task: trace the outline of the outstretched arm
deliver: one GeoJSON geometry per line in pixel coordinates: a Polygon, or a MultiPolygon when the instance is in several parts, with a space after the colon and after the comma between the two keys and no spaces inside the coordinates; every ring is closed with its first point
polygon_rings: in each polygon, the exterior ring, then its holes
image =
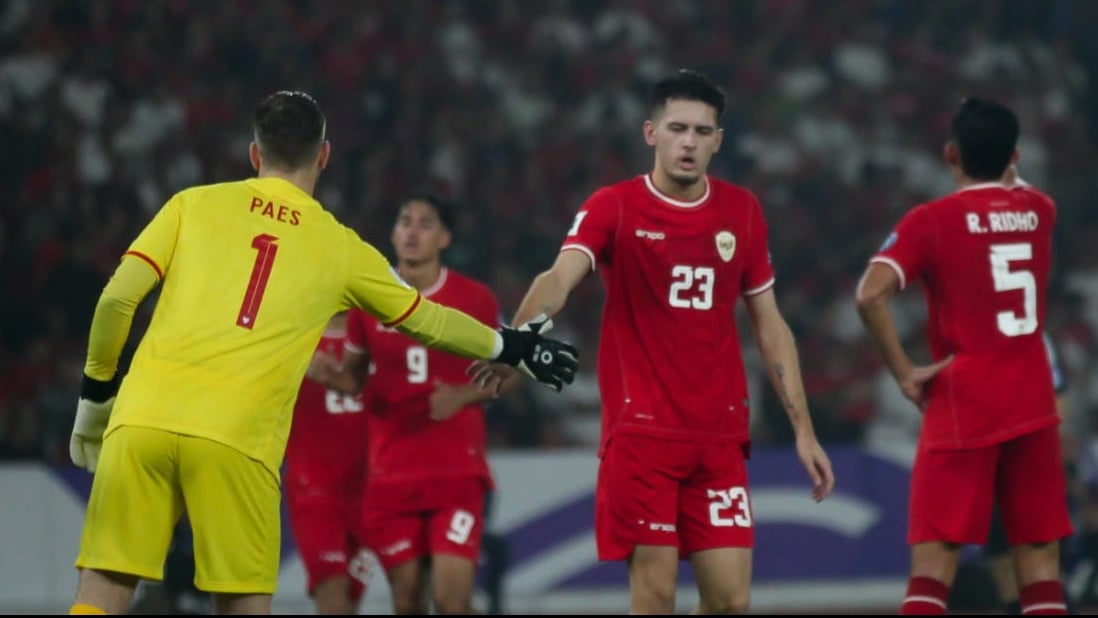
{"type": "MultiPolygon", "coordinates": [[[[593,264],[586,253],[576,250],[563,250],[558,255],[552,267],[538,275],[532,283],[512,320],[512,324],[523,326],[540,315],[550,318],[563,309],[571,292],[592,268],[593,264]]],[[[481,361],[471,365],[468,372],[482,391],[492,397],[498,397],[500,392],[515,385],[515,372],[501,364],[481,361]]]]}
{"type": "Polygon", "coordinates": [[[351,276],[347,285],[346,307],[357,306],[378,318],[385,326],[397,329],[425,345],[471,359],[494,360],[517,368],[528,376],[557,391],[573,381],[578,362],[576,349],[570,344],[546,337],[541,333],[552,328],[548,320],[533,321],[518,328],[492,329],[468,314],[426,299],[396,276],[383,256],[372,246],[361,241],[349,228],[347,232],[353,252],[351,276]]]}
{"type": "Polygon", "coordinates": [[[571,292],[592,269],[591,260],[586,253],[576,250],[564,250],[559,253],[555,262],[550,268],[537,276],[532,283],[512,320],[512,324],[519,325],[524,324],[542,313],[551,318],[563,309],[571,292]]]}
{"type": "Polygon", "coordinates": [[[797,452],[813,483],[813,496],[818,502],[830,494],[835,484],[834,474],[829,459],[817,440],[808,407],[801,376],[799,358],[793,333],[779,311],[772,288],[758,294],[747,297],[745,303],[761,355],[766,365],[770,382],[777,393],[795,432],[797,452]]]}

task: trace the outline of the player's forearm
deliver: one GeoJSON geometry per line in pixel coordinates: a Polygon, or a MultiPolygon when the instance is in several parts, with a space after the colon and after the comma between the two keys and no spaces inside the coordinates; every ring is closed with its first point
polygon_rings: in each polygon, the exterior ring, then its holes
{"type": "Polygon", "coordinates": [[[814,437],[814,428],[808,409],[808,405],[801,374],[799,359],[794,336],[788,326],[783,321],[772,325],[757,334],[760,353],[765,364],[770,382],[779,398],[797,437],[814,437]]]}
{"type": "Polygon", "coordinates": [[[528,322],[543,313],[552,318],[563,309],[571,290],[559,273],[554,270],[549,270],[540,274],[535,278],[512,320],[512,325],[517,327],[528,322]]]}
{"type": "Polygon", "coordinates": [[[860,318],[875,345],[882,355],[884,361],[890,372],[898,382],[902,376],[910,374],[913,369],[913,364],[903,348],[900,342],[889,307],[889,297],[874,296],[869,298],[859,299],[857,305],[860,318]]]}
{"type": "Polygon", "coordinates": [[[139,304],[158,281],[156,273],[141,261],[131,257],[123,259],[116,271],[105,287],[97,303],[89,332],[88,349],[84,373],[95,380],[108,381],[114,377],[120,356],[129,336],[133,318],[139,304]]]}
{"type": "Polygon", "coordinates": [[[481,360],[488,360],[496,358],[502,349],[502,340],[498,332],[465,313],[424,299],[412,314],[398,326],[399,330],[427,346],[432,347],[464,357],[481,360]]]}
{"type": "Polygon", "coordinates": [[[494,398],[490,391],[487,391],[474,384],[470,384],[462,387],[460,393],[460,399],[462,407],[482,404],[494,398]]]}

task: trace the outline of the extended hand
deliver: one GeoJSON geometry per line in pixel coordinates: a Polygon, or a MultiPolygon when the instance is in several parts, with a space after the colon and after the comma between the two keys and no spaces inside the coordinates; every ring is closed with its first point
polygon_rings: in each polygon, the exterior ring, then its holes
{"type": "Polygon", "coordinates": [[[441,382],[434,382],[434,389],[429,397],[430,410],[429,415],[432,420],[441,421],[448,419],[467,406],[469,402],[467,391],[468,386],[458,386],[441,382]]]}
{"type": "Polygon", "coordinates": [[[307,370],[306,377],[322,385],[327,386],[331,382],[333,374],[338,370],[339,364],[338,360],[334,355],[321,351],[316,351],[311,359],[310,364],[307,370]]]}
{"type": "Polygon", "coordinates": [[[504,383],[512,379],[516,379],[521,375],[515,368],[501,363],[488,361],[476,361],[467,368],[466,374],[472,376],[472,380],[482,391],[490,391],[493,398],[497,398],[500,394],[504,383]]]}
{"type": "Polygon", "coordinates": [[[902,394],[918,406],[920,410],[924,409],[926,404],[925,393],[926,387],[934,377],[953,361],[955,356],[951,355],[935,363],[927,366],[916,367],[906,376],[901,377],[898,381],[902,394]]]}
{"type": "Polygon", "coordinates": [[[519,371],[558,392],[562,390],[564,384],[571,384],[574,380],[576,370],[578,366],[578,351],[573,345],[543,336],[552,328],[552,322],[544,313],[518,328],[501,327],[500,332],[503,338],[503,349],[496,361],[515,367],[519,371]]]}

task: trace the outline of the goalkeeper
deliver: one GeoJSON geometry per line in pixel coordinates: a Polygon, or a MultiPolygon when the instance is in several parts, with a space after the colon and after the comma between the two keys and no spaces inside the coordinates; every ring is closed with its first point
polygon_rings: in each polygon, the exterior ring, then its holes
{"type": "Polygon", "coordinates": [[[71,613],[124,613],[129,609],[138,579],[161,580],[174,525],[185,510],[193,529],[197,588],[211,593],[215,613],[269,614],[278,574],[280,539],[280,467],[289,431],[294,399],[323,329],[333,314],[356,306],[428,346],[473,359],[490,359],[507,364],[558,391],[573,380],[578,358],[574,346],[542,336],[552,323],[542,316],[517,329],[491,329],[464,313],[428,301],[397,277],[379,252],[337,221],[311,195],[330,154],[323,114],[310,95],[280,91],[261,100],[254,114],[255,140],[248,149],[257,178],[191,188],[173,196],[133,242],[102,294],[93,316],[83,383],[69,450],[75,464],[95,473],[76,563],[80,576],[71,613]],[[137,306],[157,284],[162,288],[152,319],[124,381],[115,371],[137,306]]]}

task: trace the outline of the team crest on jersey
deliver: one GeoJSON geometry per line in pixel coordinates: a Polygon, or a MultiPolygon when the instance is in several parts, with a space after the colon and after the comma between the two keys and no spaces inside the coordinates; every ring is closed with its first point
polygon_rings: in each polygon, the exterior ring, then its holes
{"type": "Polygon", "coordinates": [[[720,256],[723,261],[727,262],[731,260],[735,253],[737,241],[735,235],[729,231],[725,230],[716,234],[715,239],[717,249],[720,256]]]}

